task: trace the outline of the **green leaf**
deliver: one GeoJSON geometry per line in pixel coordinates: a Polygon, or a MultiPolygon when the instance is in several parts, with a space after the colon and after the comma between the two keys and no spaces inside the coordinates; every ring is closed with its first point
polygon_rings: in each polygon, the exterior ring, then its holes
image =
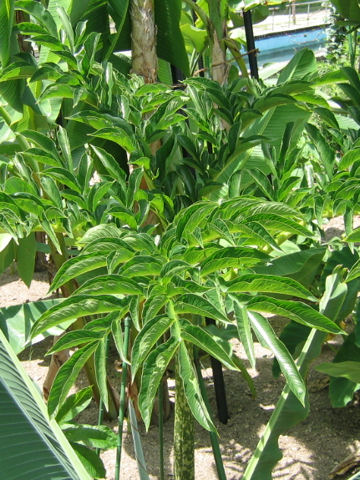
{"type": "Polygon", "coordinates": [[[46,311],[34,324],[31,331],[31,336],[33,337],[47,330],[51,327],[56,326],[69,321],[68,326],[80,317],[112,312],[118,312],[124,315],[128,308],[128,299],[121,300],[111,296],[98,296],[93,298],[79,295],[67,298],[62,302],[46,311]]]}
{"type": "Polygon", "coordinates": [[[329,376],[346,378],[351,381],[355,383],[360,383],[360,362],[352,361],[345,361],[339,362],[334,363],[330,362],[325,362],[317,366],[316,369],[317,371],[328,374],[329,376]]]}
{"type": "Polygon", "coordinates": [[[248,312],[245,306],[238,302],[236,298],[234,298],[234,314],[236,322],[239,339],[244,347],[246,354],[252,368],[255,368],[256,364],[255,352],[248,312]]]}
{"type": "Polygon", "coordinates": [[[34,478],[40,478],[44,480],[69,480],[90,480],[83,466],[73,451],[61,430],[55,421],[49,419],[44,402],[38,390],[25,372],[22,366],[0,330],[0,393],[2,406],[0,412],[0,461],[1,475],[8,480],[29,480],[29,470],[34,478]]]}
{"type": "Polygon", "coordinates": [[[128,189],[126,195],[126,206],[129,208],[133,207],[134,199],[137,192],[139,190],[141,181],[144,174],[144,172],[143,168],[135,168],[131,173],[128,180],[128,189]]]}
{"type": "Polygon", "coordinates": [[[261,315],[248,312],[248,317],[252,327],[259,341],[272,351],[278,362],[284,376],[290,389],[302,404],[305,406],[305,401],[306,387],[292,357],[282,342],[278,338],[274,332],[269,322],[263,317],[261,315]]]}
{"type": "Polygon", "coordinates": [[[119,316],[116,318],[114,318],[111,324],[111,329],[115,344],[117,350],[121,360],[125,363],[130,364],[130,363],[127,359],[127,352],[124,351],[123,338],[123,336],[121,326],[121,319],[119,316]]]}
{"type": "Polygon", "coordinates": [[[177,223],[176,232],[177,239],[181,239],[186,232],[193,232],[196,227],[209,217],[216,207],[216,203],[204,202],[199,202],[181,211],[181,215],[179,214],[175,219],[175,223],[177,223]]]}
{"type": "Polygon", "coordinates": [[[167,317],[157,316],[147,322],[137,336],[134,342],[132,350],[132,357],[131,361],[132,369],[132,379],[134,379],[139,368],[149,354],[152,348],[159,339],[170,327],[175,320],[167,317]]]}
{"type": "Polygon", "coordinates": [[[340,0],[331,0],[331,2],[336,8],[339,14],[346,19],[347,19],[357,24],[360,23],[360,7],[359,5],[356,1],[352,0],[347,1],[349,2],[344,2],[340,0]]]}
{"type": "Polygon", "coordinates": [[[62,155],[66,168],[71,172],[74,170],[73,161],[71,152],[71,148],[67,132],[66,131],[63,127],[59,126],[58,129],[57,136],[59,144],[61,149],[62,155]]]}
{"type": "MultiPolygon", "coordinates": [[[[35,321],[46,311],[51,307],[62,301],[62,299],[52,299],[48,300],[43,300],[25,303],[21,305],[12,306],[0,309],[0,328],[6,337],[12,348],[17,355],[19,353],[30,344],[29,336],[31,328],[35,321]]],[[[64,328],[54,327],[43,332],[43,334],[38,336],[31,341],[32,344],[43,340],[45,336],[52,335],[60,335],[64,332],[64,328]]]]}
{"type": "Polygon", "coordinates": [[[140,480],[150,480],[149,476],[146,469],[146,464],[140,435],[138,426],[136,413],[131,399],[129,399],[128,405],[131,429],[133,440],[135,454],[140,480]]]}
{"type": "Polygon", "coordinates": [[[136,255],[124,265],[121,269],[119,273],[123,276],[132,277],[145,276],[149,275],[151,276],[160,274],[163,265],[163,261],[157,257],[153,256],[141,255],[136,255]]]}
{"type": "Polygon", "coordinates": [[[13,62],[6,68],[2,72],[0,78],[0,82],[5,82],[5,81],[21,79],[27,78],[33,75],[36,70],[35,66],[25,62],[13,62]]]}
{"type": "Polygon", "coordinates": [[[291,278],[272,275],[252,274],[243,274],[245,275],[240,275],[232,281],[226,283],[227,291],[231,293],[249,292],[274,293],[293,296],[313,301],[316,301],[316,299],[309,290],[304,287],[299,283],[291,278]]]}
{"type": "Polygon", "coordinates": [[[97,348],[97,344],[90,344],[79,349],[61,366],[56,376],[53,384],[51,388],[48,400],[48,411],[50,415],[56,414],[64,402],[70,389],[75,382],[81,370],[87,361],[92,355],[97,348]]]}
{"type": "Polygon", "coordinates": [[[51,286],[49,291],[53,291],[59,288],[66,283],[84,273],[106,266],[106,255],[97,253],[92,253],[88,254],[83,254],[76,257],[71,258],[60,267],[56,274],[54,278],[51,286]]]}
{"type": "Polygon", "coordinates": [[[75,191],[81,195],[81,189],[76,178],[72,173],[67,170],[63,168],[53,167],[45,170],[44,175],[49,176],[64,185],[75,191]]]}
{"type": "Polygon", "coordinates": [[[211,303],[205,298],[199,295],[189,293],[184,295],[179,296],[177,300],[175,305],[175,309],[176,313],[183,314],[191,314],[200,315],[204,317],[208,317],[222,322],[227,324],[229,321],[226,315],[220,311],[211,303]]]}
{"type": "MultiPolygon", "coordinates": [[[[122,147],[127,153],[132,153],[136,150],[137,146],[135,140],[135,135],[131,135],[124,129],[117,127],[106,127],[108,128],[103,128],[94,132],[94,133],[90,135],[112,141],[116,143],[122,147]]],[[[92,147],[95,151],[95,149],[93,146],[92,147]]]]}
{"type": "Polygon", "coordinates": [[[185,392],[186,398],[191,411],[195,418],[203,428],[209,431],[216,431],[216,429],[202,397],[199,385],[188,351],[184,343],[181,343],[178,353],[179,371],[185,392]]]}
{"type": "Polygon", "coordinates": [[[17,269],[20,277],[29,288],[33,277],[35,265],[36,247],[36,242],[35,235],[36,234],[32,233],[24,239],[19,239],[19,244],[16,253],[17,269]]]}
{"type": "Polygon", "coordinates": [[[92,479],[96,478],[100,478],[102,479],[106,477],[106,472],[102,461],[95,451],[90,449],[83,445],[76,443],[71,443],[71,445],[80,459],[83,465],[92,479]]]}
{"type": "Polygon", "coordinates": [[[60,425],[68,422],[77,416],[81,412],[91,403],[93,394],[92,393],[92,388],[93,387],[89,386],[69,396],[65,401],[59,410],[56,416],[56,420],[60,425]]]}
{"type": "Polygon", "coordinates": [[[57,15],[58,15],[61,21],[62,27],[66,34],[66,36],[69,42],[71,51],[73,51],[74,47],[74,33],[71,24],[70,19],[66,12],[62,6],[60,6],[56,8],[57,15]]]}
{"type": "Polygon", "coordinates": [[[105,150],[99,147],[95,147],[94,145],[90,145],[92,149],[101,162],[105,169],[112,179],[118,181],[123,182],[125,177],[125,172],[121,168],[119,164],[112,155],[111,155],[105,150]]]}
{"type": "MultiPolygon", "coordinates": [[[[294,358],[296,358],[306,341],[308,337],[310,332],[310,328],[295,322],[291,321],[284,327],[279,337],[281,341],[282,341],[294,358]]],[[[275,378],[277,378],[281,373],[277,362],[275,358],[273,365],[272,371],[275,378]]]]}
{"type": "Polygon", "coordinates": [[[10,59],[12,53],[12,35],[14,19],[14,0],[3,0],[0,5],[0,36],[1,40],[0,51],[0,59],[2,67],[6,67],[10,59]]]}
{"type": "Polygon", "coordinates": [[[256,214],[251,216],[247,218],[247,221],[252,221],[260,223],[271,231],[273,229],[295,234],[302,235],[306,237],[311,237],[314,235],[310,231],[295,221],[290,218],[288,218],[278,215],[269,213],[265,214],[256,214]]]}
{"type": "Polygon", "coordinates": [[[342,329],[327,317],[305,304],[299,301],[280,300],[259,295],[248,302],[247,307],[251,311],[274,314],[283,316],[304,325],[318,329],[325,332],[334,333],[343,333],[342,329]]]}
{"type": "Polygon", "coordinates": [[[50,12],[46,9],[44,7],[41,3],[36,3],[31,0],[17,0],[15,6],[16,9],[24,11],[34,17],[39,23],[41,25],[47,30],[50,35],[57,37],[57,29],[56,24],[50,12]]]}
{"type": "Polygon", "coordinates": [[[149,355],[145,361],[142,372],[141,385],[139,396],[139,408],[147,431],[150,425],[154,401],[160,383],[165,373],[167,367],[179,347],[179,342],[174,337],[170,337],[170,339],[155,348],[149,355]]]}
{"type": "Polygon", "coordinates": [[[34,160],[40,163],[48,166],[61,167],[60,159],[55,158],[50,154],[39,148],[35,147],[27,149],[25,152],[22,152],[22,156],[27,164],[32,165],[34,160]]]}
{"type": "Polygon", "coordinates": [[[25,130],[20,133],[41,149],[45,155],[47,154],[51,156],[56,160],[60,160],[59,156],[57,152],[56,146],[53,140],[44,134],[40,132],[32,130],[25,130]]]}
{"type": "Polygon", "coordinates": [[[138,282],[124,276],[114,274],[110,275],[101,275],[84,282],[74,293],[77,295],[122,295],[143,295],[143,290],[138,282]]]}
{"type": "Polygon", "coordinates": [[[106,368],[108,351],[108,336],[104,336],[100,341],[95,352],[94,358],[95,372],[97,383],[99,388],[100,394],[101,399],[107,411],[109,408],[109,399],[107,383],[107,372],[106,368]]]}
{"type": "Polygon", "coordinates": [[[66,333],[59,338],[55,344],[50,349],[47,353],[47,355],[52,355],[52,354],[63,350],[72,348],[77,347],[86,343],[98,342],[104,337],[104,333],[102,330],[101,332],[89,330],[80,329],[80,330],[71,331],[66,333]]]}
{"type": "Polygon", "coordinates": [[[4,244],[1,239],[5,240],[6,246],[0,250],[0,273],[3,273],[10,265],[13,261],[15,257],[16,253],[16,246],[14,240],[12,240],[12,235],[4,233],[5,234],[0,234],[0,243],[4,244]]]}
{"type": "Polygon", "coordinates": [[[316,72],[316,61],[314,53],[308,49],[303,49],[298,52],[295,55],[290,61],[283,69],[280,74],[278,80],[278,85],[282,83],[287,82],[290,80],[299,80],[303,79],[316,72]]]}
{"type": "Polygon", "coordinates": [[[64,427],[64,432],[67,438],[71,442],[80,442],[88,447],[104,449],[104,450],[114,448],[116,448],[117,444],[117,436],[113,430],[107,426],[103,425],[92,425],[83,424],[79,425],[73,425],[64,427]]]}
{"type": "Polygon", "coordinates": [[[152,294],[146,301],[144,304],[142,314],[143,323],[145,324],[146,323],[150,320],[157,315],[164,306],[167,303],[168,299],[166,295],[156,295],[152,294]]]}
{"type": "Polygon", "coordinates": [[[226,247],[220,249],[212,254],[201,263],[201,275],[205,276],[213,272],[228,268],[238,268],[251,267],[267,259],[268,255],[260,251],[253,248],[235,247],[226,247]]]}
{"type": "Polygon", "coordinates": [[[356,148],[346,152],[341,159],[338,166],[339,169],[347,169],[360,159],[360,148],[356,148]]]}
{"type": "MultiPolygon", "coordinates": [[[[286,385],[271,417],[253,455],[248,464],[244,476],[244,480],[271,480],[273,468],[282,456],[278,443],[279,436],[284,434],[292,427],[307,417],[310,408],[308,398],[305,397],[306,402],[304,407],[291,391],[288,385],[286,385]]],[[[326,288],[322,301],[322,312],[334,320],[338,314],[346,294],[346,286],[339,281],[338,275],[334,275],[329,282],[326,283],[326,288]]],[[[297,361],[301,375],[305,379],[311,362],[321,353],[321,346],[326,337],[325,333],[312,329],[308,337],[297,361]]]]}
{"type": "Polygon", "coordinates": [[[171,260],[165,264],[162,269],[159,275],[163,278],[172,278],[173,276],[183,272],[186,271],[191,268],[190,264],[181,260],[171,260]]]}
{"type": "MultiPolygon", "coordinates": [[[[333,375],[330,379],[329,391],[329,395],[332,407],[345,407],[353,398],[354,394],[360,387],[360,383],[356,383],[344,377],[335,377],[333,375]]],[[[360,349],[356,338],[355,333],[351,333],[346,339],[336,354],[333,361],[335,363],[339,362],[340,363],[348,361],[352,361],[360,364],[360,349]]]]}
{"type": "Polygon", "coordinates": [[[266,265],[255,266],[254,269],[257,273],[265,274],[288,276],[294,279],[308,288],[313,282],[315,277],[319,270],[321,263],[326,251],[326,247],[321,247],[319,248],[312,248],[279,257],[267,262],[266,265]]]}
{"type": "Polygon", "coordinates": [[[186,51],[183,37],[180,28],[180,20],[182,9],[182,2],[179,0],[174,0],[170,3],[165,0],[155,0],[154,5],[155,17],[155,21],[157,28],[157,53],[159,57],[167,61],[178,68],[182,72],[185,77],[189,76],[189,66],[188,55],[186,51]]]}
{"type": "Polygon", "coordinates": [[[234,370],[238,370],[237,365],[233,362],[231,358],[218,342],[216,342],[210,334],[205,330],[199,326],[184,321],[181,325],[181,338],[186,341],[191,343],[208,353],[215,358],[225,365],[229,369],[234,370]]]}
{"type": "Polygon", "coordinates": [[[354,230],[346,237],[345,241],[350,242],[359,242],[360,240],[360,228],[358,228],[354,230]]]}
{"type": "Polygon", "coordinates": [[[44,190],[47,195],[54,203],[57,207],[61,209],[62,207],[62,201],[61,197],[60,192],[55,182],[51,177],[47,177],[43,176],[42,178],[41,176],[41,184],[44,190]]]}

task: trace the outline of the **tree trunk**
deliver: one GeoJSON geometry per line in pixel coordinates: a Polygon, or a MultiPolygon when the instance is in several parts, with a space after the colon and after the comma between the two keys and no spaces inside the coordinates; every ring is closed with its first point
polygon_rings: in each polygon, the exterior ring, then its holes
{"type": "Polygon", "coordinates": [[[213,80],[217,81],[221,86],[226,82],[228,74],[228,67],[226,59],[226,52],[224,44],[221,39],[219,39],[215,29],[213,33],[212,46],[212,76],[213,80]]]}
{"type": "Polygon", "coordinates": [[[194,480],[194,420],[186,398],[182,379],[181,379],[178,366],[176,363],[175,376],[175,410],[174,433],[174,466],[175,480],[194,480]]]}
{"type": "Polygon", "coordinates": [[[131,12],[132,30],[132,72],[144,77],[145,83],[153,83],[157,81],[157,72],[156,35],[156,30],[154,18],[154,7],[153,0],[132,0],[131,12]]]}
{"type": "Polygon", "coordinates": [[[212,64],[211,71],[213,80],[217,81],[222,86],[227,80],[229,70],[226,57],[226,45],[225,40],[227,36],[227,17],[228,13],[226,7],[225,9],[220,0],[211,0],[209,3],[209,18],[208,33],[210,41],[211,59],[212,64]]]}

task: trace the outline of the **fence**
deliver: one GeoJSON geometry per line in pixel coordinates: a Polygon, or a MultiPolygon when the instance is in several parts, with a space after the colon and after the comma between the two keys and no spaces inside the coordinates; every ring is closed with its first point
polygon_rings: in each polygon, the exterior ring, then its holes
{"type": "Polygon", "coordinates": [[[325,0],[297,1],[294,0],[282,5],[278,6],[269,7],[270,15],[261,23],[254,25],[254,31],[255,35],[260,35],[273,32],[285,30],[290,30],[327,24],[329,20],[330,12],[330,3],[325,0]]]}

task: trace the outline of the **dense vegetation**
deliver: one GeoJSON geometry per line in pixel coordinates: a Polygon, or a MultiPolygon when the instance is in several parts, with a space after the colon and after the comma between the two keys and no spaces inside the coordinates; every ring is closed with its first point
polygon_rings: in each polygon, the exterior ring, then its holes
{"type": "MultiPolygon", "coordinates": [[[[125,410],[131,423],[140,479],[147,479],[137,422],[143,421],[147,429],[156,415],[162,444],[162,426],[168,406],[166,372],[172,369],[175,378],[174,457],[176,480],[194,479],[194,420],[210,433],[219,479],[226,479],[218,439],[201,372],[201,356],[207,354],[222,367],[237,371],[254,390],[246,367],[255,366],[254,341],[266,346],[275,355],[274,375],[283,375],[287,383],[243,478],[267,480],[281,455],[277,438],[306,417],[310,409],[305,379],[312,360],[318,356],[330,333],[345,336],[332,362],[317,367],[330,376],[330,399],[333,406],[346,407],[360,386],[360,336],[357,297],[360,286],[359,229],[353,229],[353,217],[359,213],[360,139],[360,80],[355,61],[360,8],[354,0],[350,9],[335,1],[350,49],[343,66],[319,66],[312,51],[302,50],[268,82],[249,78],[242,52],[243,9],[252,12],[255,21],[265,18],[269,9],[261,1],[209,0],[154,0],[63,1],[5,0],[0,4],[0,273],[15,261],[20,277],[30,286],[37,258],[43,254],[52,277],[51,291],[60,291],[61,298],[29,305],[11,316],[2,308],[0,340],[0,387],[4,401],[0,415],[0,467],[7,479],[29,479],[29,472],[41,471],[44,479],[106,478],[99,450],[116,447],[117,479],[119,475],[125,410]],[[53,359],[44,390],[48,409],[22,370],[15,354],[49,334],[58,335],[49,353],[53,359]],[[94,398],[99,403],[99,426],[77,424],[76,417],[94,398]],[[110,348],[115,349],[122,365],[121,386],[110,385],[107,375],[110,348]],[[328,218],[344,216],[345,234],[326,242],[323,230],[328,218]],[[68,395],[81,370],[85,367],[90,387],[68,395]],[[240,339],[249,360],[245,365],[233,352],[232,338],[240,339]],[[272,314],[289,319],[279,337],[271,325],[272,314]],[[103,415],[119,419],[119,435],[100,423],[103,415]],[[27,432],[21,452],[17,445],[27,432]]],[[[164,479],[163,458],[160,454],[160,473],[164,479]]]]}

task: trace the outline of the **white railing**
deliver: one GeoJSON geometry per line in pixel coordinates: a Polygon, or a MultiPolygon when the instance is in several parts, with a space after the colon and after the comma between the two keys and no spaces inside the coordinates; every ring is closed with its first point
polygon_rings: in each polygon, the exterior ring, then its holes
{"type": "Polygon", "coordinates": [[[286,5],[278,6],[269,7],[270,14],[263,22],[254,25],[254,29],[255,35],[279,31],[285,29],[290,30],[326,24],[328,23],[330,15],[330,4],[328,0],[316,0],[302,1],[290,0],[286,5]],[[313,8],[317,6],[319,8],[313,8]]]}

